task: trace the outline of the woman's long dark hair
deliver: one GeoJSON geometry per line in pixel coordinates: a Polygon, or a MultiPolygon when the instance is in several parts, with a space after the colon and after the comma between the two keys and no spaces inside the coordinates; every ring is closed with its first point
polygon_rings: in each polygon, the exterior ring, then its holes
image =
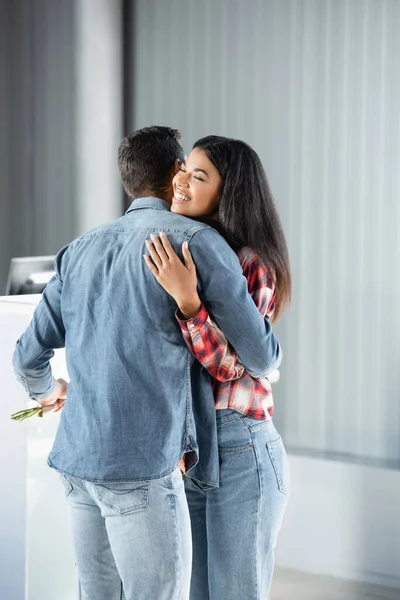
{"type": "Polygon", "coordinates": [[[219,209],[219,230],[233,248],[237,250],[245,246],[252,248],[263,260],[270,271],[275,283],[275,308],[272,321],[276,322],[291,297],[291,273],[287,246],[281,223],[262,164],[257,154],[252,148],[242,141],[218,136],[208,136],[197,141],[193,147],[202,150],[217,169],[222,179],[221,197],[219,209]]]}

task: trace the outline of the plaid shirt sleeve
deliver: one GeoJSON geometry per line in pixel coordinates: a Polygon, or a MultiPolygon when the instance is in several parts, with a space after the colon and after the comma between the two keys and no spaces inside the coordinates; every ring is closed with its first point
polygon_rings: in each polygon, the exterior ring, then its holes
{"type": "MultiPolygon", "coordinates": [[[[182,331],[185,340],[190,350],[195,357],[216,380],[224,382],[238,379],[243,375],[244,367],[240,362],[237,354],[228,341],[224,334],[210,316],[205,306],[203,304],[199,313],[195,318],[183,320],[177,310],[176,317],[182,331]]],[[[274,308],[274,284],[266,266],[260,257],[248,248],[244,248],[238,254],[248,285],[248,290],[261,314],[269,320],[274,308]]]]}

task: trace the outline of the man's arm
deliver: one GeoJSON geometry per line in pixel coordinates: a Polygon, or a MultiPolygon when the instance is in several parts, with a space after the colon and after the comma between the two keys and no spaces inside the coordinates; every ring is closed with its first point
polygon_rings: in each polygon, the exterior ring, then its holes
{"type": "Polygon", "coordinates": [[[63,283],[62,278],[62,259],[68,247],[61,250],[56,257],[54,265],[55,269],[55,275],[50,281],[44,290],[43,295],[34,313],[31,323],[17,342],[13,357],[13,365],[17,379],[25,388],[30,398],[39,400],[51,397],[56,389],[56,381],[53,377],[49,361],[54,355],[54,349],[64,347],[65,337],[65,332],[61,314],[61,295],[63,283]]]}
{"type": "Polygon", "coordinates": [[[196,232],[189,241],[189,248],[196,266],[199,285],[200,294],[207,308],[230,343],[236,351],[241,362],[249,374],[256,378],[263,378],[270,372],[278,368],[282,359],[282,355],[278,340],[272,332],[272,328],[266,319],[261,315],[248,291],[247,282],[238,259],[233,251],[219,234],[212,229],[207,228],[196,232]]]}

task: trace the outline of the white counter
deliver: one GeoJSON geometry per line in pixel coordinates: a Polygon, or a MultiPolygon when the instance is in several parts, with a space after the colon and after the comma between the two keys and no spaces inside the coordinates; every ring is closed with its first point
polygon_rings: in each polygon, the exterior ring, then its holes
{"type": "MultiPolygon", "coordinates": [[[[0,579],[0,600],[78,600],[79,594],[74,562],[67,505],[58,474],[47,466],[47,456],[50,450],[59,419],[58,415],[47,415],[44,419],[32,418],[20,423],[11,420],[10,415],[26,406],[28,398],[22,386],[16,382],[11,363],[13,350],[17,339],[28,325],[35,307],[41,296],[0,297],[0,378],[2,393],[0,405],[0,437],[1,441],[0,468],[1,491],[0,496],[0,540],[1,544],[0,579]]],[[[68,379],[63,351],[58,351],[52,362],[54,376],[68,379]]]]}

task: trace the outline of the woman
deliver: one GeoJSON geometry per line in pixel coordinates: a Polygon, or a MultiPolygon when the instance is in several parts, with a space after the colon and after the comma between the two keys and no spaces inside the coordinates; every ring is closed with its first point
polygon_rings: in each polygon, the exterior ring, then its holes
{"type": "MultiPolygon", "coordinates": [[[[281,439],[272,422],[273,406],[271,390],[268,380],[254,380],[243,368],[238,357],[212,319],[198,295],[196,272],[186,242],[183,246],[184,264],[178,259],[164,233],[159,240],[154,235],[148,244],[149,256],[145,256],[146,263],[158,281],[178,303],[177,319],[189,349],[215,379],[214,386],[220,456],[220,489],[203,492],[190,477],[184,477],[191,518],[193,541],[193,569],[190,600],[265,600],[269,593],[273,571],[275,546],[289,492],[289,478],[287,458],[281,439]]],[[[262,314],[275,323],[290,298],[291,282],[287,248],[281,225],[259,157],[248,145],[240,141],[216,136],[209,136],[198,141],[173,181],[174,195],[171,210],[189,217],[204,220],[219,230],[237,253],[247,280],[249,291],[262,314]]]]}

